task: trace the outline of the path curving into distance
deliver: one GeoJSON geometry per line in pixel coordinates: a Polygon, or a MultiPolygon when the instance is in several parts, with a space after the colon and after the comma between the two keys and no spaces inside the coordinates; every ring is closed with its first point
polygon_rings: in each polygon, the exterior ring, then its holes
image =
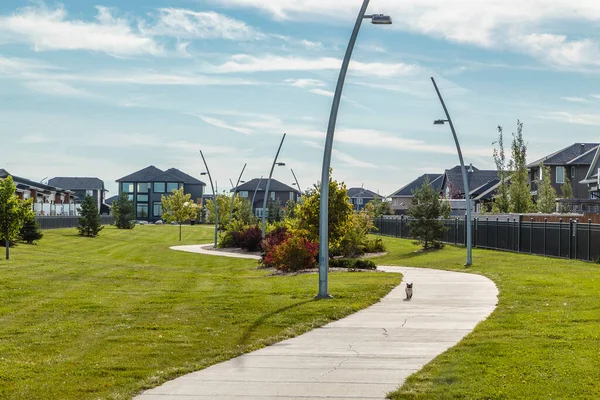
{"type": "MultiPolygon", "coordinates": [[[[405,301],[404,283],[394,289],[378,303],[347,317],[301,335],[170,381],[158,387],[145,392],[134,398],[138,400],[209,399],[266,399],[383,399],[387,393],[399,387],[409,375],[417,371],[434,358],[457,343],[494,310],[497,303],[498,290],[492,281],[480,275],[419,268],[380,266],[378,270],[402,273],[404,282],[414,282],[414,294],[411,301],[405,301]]],[[[216,254],[215,250],[204,250],[199,246],[178,246],[172,249],[205,254],[216,254]]]]}

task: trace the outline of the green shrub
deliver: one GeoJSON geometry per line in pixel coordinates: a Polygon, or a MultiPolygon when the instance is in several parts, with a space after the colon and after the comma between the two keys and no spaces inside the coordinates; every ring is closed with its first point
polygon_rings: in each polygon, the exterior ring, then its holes
{"type": "Polygon", "coordinates": [[[361,269],[374,270],[376,269],[376,265],[372,260],[364,259],[356,259],[354,264],[354,268],[357,269],[361,269]]]}
{"type": "Polygon", "coordinates": [[[329,265],[330,268],[360,269],[372,270],[376,270],[376,265],[373,261],[365,259],[338,258],[330,260],[329,265]]]}
{"type": "Polygon", "coordinates": [[[364,244],[365,252],[368,253],[376,253],[385,252],[386,250],[385,246],[382,239],[379,237],[372,239],[366,239],[365,243],[364,244]]]}
{"type": "Polygon", "coordinates": [[[221,237],[219,242],[218,247],[223,248],[242,247],[242,240],[244,233],[248,228],[243,221],[239,220],[233,220],[226,225],[226,231],[221,237]]]}
{"type": "Polygon", "coordinates": [[[292,236],[287,239],[278,245],[273,247],[266,255],[264,264],[269,267],[273,267],[285,272],[291,272],[313,268],[317,265],[318,244],[310,241],[302,237],[292,236]]]}

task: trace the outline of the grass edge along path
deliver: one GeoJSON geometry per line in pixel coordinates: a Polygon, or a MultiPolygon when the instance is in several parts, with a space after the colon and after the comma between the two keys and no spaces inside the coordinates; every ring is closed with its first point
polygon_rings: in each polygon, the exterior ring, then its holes
{"type": "Polygon", "coordinates": [[[78,237],[75,229],[46,231],[38,246],[20,245],[14,248],[11,261],[0,261],[0,399],[126,399],[174,378],[305,332],[353,313],[377,302],[401,282],[401,275],[376,272],[330,274],[330,289],[334,300],[312,300],[318,288],[318,276],[314,274],[291,276],[267,276],[266,271],[257,269],[256,261],[185,253],[169,250],[170,246],[209,242],[213,233],[210,226],[184,226],[182,242],[178,241],[178,227],[166,226],[139,226],[129,232],[106,227],[97,239],[78,237]]]}
{"type": "Polygon", "coordinates": [[[387,396],[393,399],[600,399],[600,268],[598,264],[487,250],[474,249],[474,261],[472,267],[464,267],[465,248],[448,246],[438,251],[421,252],[409,239],[384,238],[389,254],[373,260],[379,265],[398,265],[440,269],[480,274],[493,280],[500,292],[498,305],[495,311],[460,342],[436,358],[422,369],[409,377],[401,387],[387,396]]]}

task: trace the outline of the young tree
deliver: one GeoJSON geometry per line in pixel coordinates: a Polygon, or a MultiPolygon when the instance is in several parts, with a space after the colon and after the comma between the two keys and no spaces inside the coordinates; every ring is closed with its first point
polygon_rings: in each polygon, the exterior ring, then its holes
{"type": "Polygon", "coordinates": [[[118,199],[113,201],[111,209],[111,213],[113,214],[115,221],[115,226],[119,229],[133,229],[135,225],[134,202],[128,199],[128,194],[124,192],[121,192],[118,199]]]}
{"type": "Polygon", "coordinates": [[[374,216],[377,218],[382,216],[383,215],[392,215],[393,213],[391,207],[391,203],[387,201],[384,201],[382,197],[376,197],[371,201],[366,204],[372,204],[374,207],[374,216]]]}
{"type": "Polygon", "coordinates": [[[42,239],[43,235],[39,226],[39,225],[32,214],[27,216],[20,230],[19,237],[20,239],[28,244],[32,244],[36,241],[42,239]]]}
{"type": "Polygon", "coordinates": [[[234,202],[233,219],[243,222],[246,225],[250,225],[256,223],[256,218],[253,213],[251,204],[249,199],[244,197],[236,196],[234,202]]]}
{"type": "Polygon", "coordinates": [[[103,228],[100,223],[100,217],[99,212],[94,199],[92,196],[85,196],[84,200],[81,206],[78,229],[80,236],[96,237],[103,228]]]}
{"type": "Polygon", "coordinates": [[[499,137],[497,142],[499,149],[494,148],[493,156],[497,169],[498,178],[500,182],[494,200],[492,208],[492,213],[496,214],[499,213],[509,213],[509,199],[508,180],[510,173],[506,161],[503,140],[503,130],[501,126],[498,126],[499,137]]]}
{"type": "Polygon", "coordinates": [[[293,219],[297,217],[297,212],[298,204],[292,200],[288,200],[286,203],[285,207],[283,209],[283,219],[285,220],[289,219],[293,219]]]}
{"type": "Polygon", "coordinates": [[[408,210],[408,215],[414,220],[410,222],[410,231],[412,236],[416,238],[418,243],[423,246],[424,251],[430,248],[441,248],[443,245],[441,240],[446,229],[444,222],[439,218],[448,218],[450,214],[450,208],[449,203],[441,199],[440,195],[433,188],[426,180],[421,187],[413,191],[413,198],[412,203],[408,210]]]}
{"type": "Polygon", "coordinates": [[[280,203],[279,200],[274,200],[269,199],[267,203],[267,218],[269,223],[279,222],[281,220],[282,212],[282,208],[280,203]]]}
{"type": "Polygon", "coordinates": [[[539,167],[542,172],[542,179],[537,181],[538,186],[537,205],[537,211],[541,213],[551,213],[555,211],[556,207],[556,199],[557,195],[555,190],[551,183],[551,168],[540,163],[539,167]]]}
{"type": "MultiPolygon", "coordinates": [[[[329,187],[329,207],[328,212],[329,219],[328,223],[329,229],[329,244],[330,248],[337,248],[346,232],[350,226],[353,212],[353,208],[350,203],[346,187],[344,183],[339,183],[331,178],[331,172],[330,170],[329,187]]],[[[320,186],[315,185],[314,189],[305,195],[303,203],[298,206],[299,228],[307,233],[307,239],[317,243],[319,239],[320,192],[320,186]]]]}
{"type": "MultiPolygon", "coordinates": [[[[229,221],[229,210],[230,206],[231,198],[222,194],[217,196],[217,203],[219,214],[219,225],[222,226],[226,225],[229,221]]],[[[215,222],[215,208],[213,199],[207,199],[206,202],[206,209],[208,213],[208,217],[206,218],[208,222],[214,224],[215,222]]]]}
{"type": "Polygon", "coordinates": [[[197,218],[198,208],[191,198],[191,194],[184,194],[183,188],[179,188],[178,190],[173,190],[172,195],[168,196],[161,196],[161,202],[163,211],[162,218],[169,222],[175,222],[179,224],[179,241],[181,241],[182,236],[181,227],[184,222],[197,218]]]}
{"type": "Polygon", "coordinates": [[[29,218],[33,218],[32,204],[33,200],[31,199],[25,201],[19,200],[16,194],[16,187],[11,176],[9,176],[3,180],[0,180],[0,241],[6,248],[6,259],[10,259],[10,243],[14,241],[18,238],[22,224],[29,218]]]}
{"type": "Polygon", "coordinates": [[[533,204],[531,196],[530,187],[528,183],[528,171],[526,165],[526,158],[527,146],[524,142],[522,132],[523,123],[517,120],[517,132],[513,134],[513,141],[511,146],[512,158],[509,164],[509,170],[511,170],[511,183],[509,187],[509,211],[513,213],[525,213],[530,212],[533,208],[533,204]]]}
{"type": "MultiPolygon", "coordinates": [[[[564,199],[573,199],[574,195],[573,192],[573,188],[571,182],[567,176],[565,176],[565,178],[564,182],[561,186],[561,198],[564,199]]],[[[567,204],[565,203],[561,203],[560,211],[563,212],[569,212],[571,211],[571,207],[567,204]]]]}

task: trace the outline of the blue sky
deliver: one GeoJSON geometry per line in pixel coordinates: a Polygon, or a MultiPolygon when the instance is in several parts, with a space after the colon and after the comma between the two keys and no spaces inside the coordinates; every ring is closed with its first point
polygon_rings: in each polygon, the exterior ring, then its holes
{"type": "MultiPolygon", "coordinates": [[[[276,169],[274,178],[292,184],[291,166],[304,189],[319,180],[325,132],[338,71],[360,1],[336,0],[244,0],[116,1],[30,2],[3,0],[0,4],[0,166],[17,175],[36,180],[56,176],[98,176],[114,195],[117,179],[151,164],[164,169],[176,167],[197,177],[204,168],[198,150],[202,149],[220,189],[228,189],[246,161],[245,179],[267,175],[282,133],[288,133],[279,159],[287,165],[276,169]]],[[[509,134],[521,119],[531,161],[575,142],[599,142],[600,60],[597,26],[600,21],[600,2],[556,0],[540,2],[518,0],[454,1],[452,7],[442,0],[371,0],[369,13],[389,13],[395,22],[392,26],[363,25],[354,53],[338,120],[332,164],[335,177],[350,186],[362,186],[387,195],[424,173],[440,172],[459,163],[449,128],[431,124],[444,114],[428,77],[434,76],[446,101],[459,134],[466,161],[480,168],[493,168],[492,152],[498,124],[509,134]]]]}

